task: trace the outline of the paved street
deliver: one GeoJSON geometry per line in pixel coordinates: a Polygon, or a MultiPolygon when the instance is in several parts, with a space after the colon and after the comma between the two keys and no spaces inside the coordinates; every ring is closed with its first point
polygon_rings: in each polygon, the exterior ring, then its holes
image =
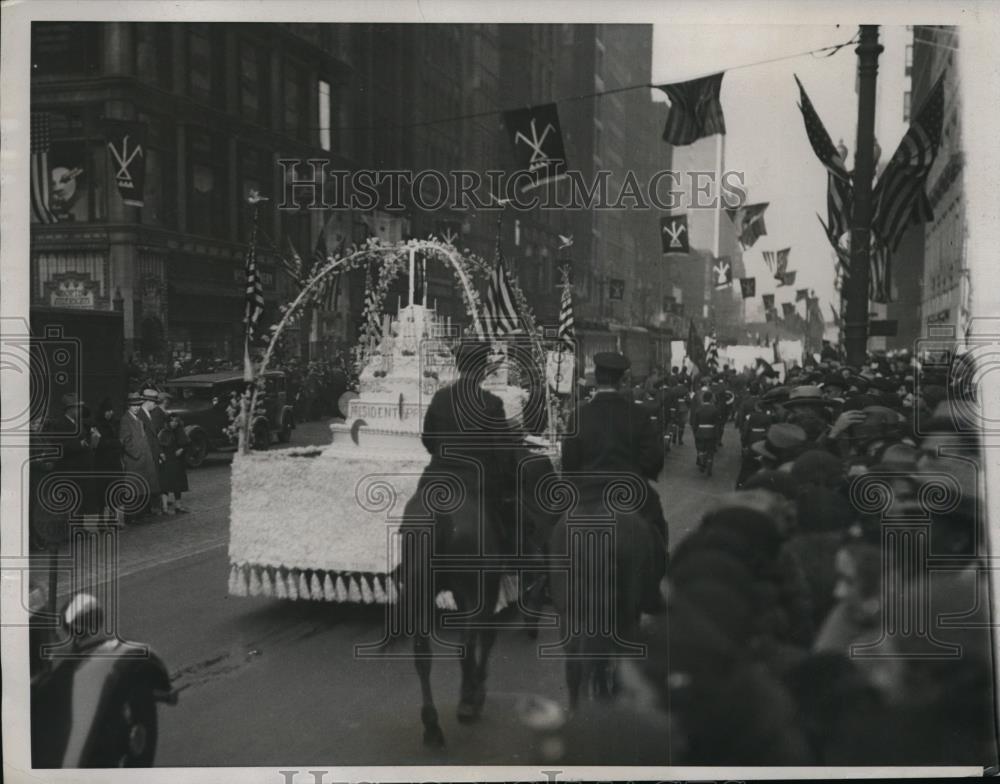
{"type": "MultiPolygon", "coordinates": [[[[419,684],[411,661],[354,660],[353,645],[381,638],[382,608],[227,596],[227,548],[229,455],[220,455],[189,475],[192,491],[186,500],[193,513],[126,529],[121,539],[121,626],[124,636],[150,644],[165,659],[181,692],[179,706],[161,708],[161,730],[157,766],[273,766],[293,763],[330,764],[526,764],[543,761],[532,735],[518,723],[514,708],[519,693],[541,693],[565,705],[562,663],[538,661],[532,642],[523,631],[502,634],[493,653],[487,705],[481,722],[471,726],[459,725],[454,716],[458,687],[458,665],[450,661],[434,662],[434,688],[448,744],[444,752],[428,752],[421,743],[419,684]]],[[[674,544],[687,533],[714,497],[731,489],[737,468],[736,437],[730,426],[711,480],[697,473],[691,442],[671,453],[660,485],[674,544]]],[[[311,423],[297,429],[293,444],[328,441],[325,424],[311,423]]],[[[555,641],[554,632],[541,633],[541,641],[555,641]]],[[[408,651],[409,642],[401,642],[393,650],[408,651]]]]}

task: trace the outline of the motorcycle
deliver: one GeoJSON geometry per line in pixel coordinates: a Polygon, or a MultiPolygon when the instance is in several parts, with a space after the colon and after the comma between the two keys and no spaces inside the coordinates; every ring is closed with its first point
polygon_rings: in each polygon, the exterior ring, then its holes
{"type": "Polygon", "coordinates": [[[57,618],[37,610],[30,616],[31,710],[32,767],[39,768],[82,768],[151,767],[157,746],[157,703],[177,704],[177,691],[173,689],[164,662],[147,646],[121,640],[107,631],[102,607],[92,595],[82,593],[74,595],[57,618]]]}

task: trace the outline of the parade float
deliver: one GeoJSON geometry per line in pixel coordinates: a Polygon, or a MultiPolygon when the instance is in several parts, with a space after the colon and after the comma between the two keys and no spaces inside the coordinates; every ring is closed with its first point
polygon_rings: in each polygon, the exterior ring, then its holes
{"type": "MultiPolygon", "coordinates": [[[[470,324],[466,330],[484,338],[484,319],[474,282],[489,275],[489,265],[474,257],[460,254],[453,246],[432,239],[384,245],[375,240],[342,258],[333,258],[309,280],[275,327],[257,375],[264,374],[282,331],[297,318],[328,276],[359,268],[379,268],[378,284],[371,283],[357,355],[360,388],[348,404],[345,421],[333,423],[331,444],[266,451],[239,450],[233,461],[229,557],[229,593],[234,595],[380,604],[395,601],[397,588],[391,577],[399,558],[395,539],[403,511],[429,459],[420,438],[424,415],[434,393],[457,378],[453,349],[461,330],[424,301],[414,301],[418,254],[426,276],[427,259],[451,267],[467,308],[470,324]],[[382,313],[390,282],[405,271],[409,276],[409,299],[392,315],[382,313]]],[[[507,377],[511,370],[499,343],[494,344],[492,371],[483,385],[503,399],[508,417],[518,417],[527,395],[507,377]]],[[[535,442],[538,449],[554,455],[555,440],[535,442]]],[[[544,368],[545,349],[534,339],[544,368]]],[[[519,289],[517,295],[530,320],[530,313],[519,289]]],[[[257,388],[247,404],[252,411],[257,388]]]]}

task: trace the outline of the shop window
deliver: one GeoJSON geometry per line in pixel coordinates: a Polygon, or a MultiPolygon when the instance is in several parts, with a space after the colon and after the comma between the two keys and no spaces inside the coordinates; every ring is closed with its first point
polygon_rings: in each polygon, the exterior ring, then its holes
{"type": "Polygon", "coordinates": [[[303,88],[305,80],[302,70],[290,62],[286,62],[284,70],[284,93],[282,97],[284,109],[284,130],[287,135],[301,138],[306,116],[306,96],[303,88]]]}
{"type": "Polygon", "coordinates": [[[331,90],[329,82],[318,80],[318,118],[319,136],[318,140],[321,148],[326,151],[331,151],[331,137],[333,116],[331,109],[331,90]]]}

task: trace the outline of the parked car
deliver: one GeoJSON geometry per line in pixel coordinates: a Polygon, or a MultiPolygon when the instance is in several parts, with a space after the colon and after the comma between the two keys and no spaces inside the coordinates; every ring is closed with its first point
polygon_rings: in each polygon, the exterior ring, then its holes
{"type": "Polygon", "coordinates": [[[157,703],[176,704],[179,698],[163,661],[146,645],[124,642],[108,632],[102,606],[91,594],[78,593],[69,601],[55,620],[39,609],[30,615],[31,730],[32,768],[87,768],[150,767],[154,760],[158,735],[157,703]]]}
{"type": "MultiPolygon", "coordinates": [[[[240,372],[227,371],[174,378],[166,382],[165,387],[172,397],[168,409],[169,413],[177,413],[184,422],[190,442],[186,454],[187,465],[192,468],[199,466],[210,451],[234,450],[237,445],[229,431],[232,422],[230,401],[238,400],[246,385],[240,372]]],[[[295,426],[293,410],[286,399],[286,377],[282,371],[268,371],[265,375],[263,392],[258,398],[257,414],[253,417],[251,427],[251,446],[256,449],[266,449],[276,438],[279,442],[287,443],[295,426]]]]}

